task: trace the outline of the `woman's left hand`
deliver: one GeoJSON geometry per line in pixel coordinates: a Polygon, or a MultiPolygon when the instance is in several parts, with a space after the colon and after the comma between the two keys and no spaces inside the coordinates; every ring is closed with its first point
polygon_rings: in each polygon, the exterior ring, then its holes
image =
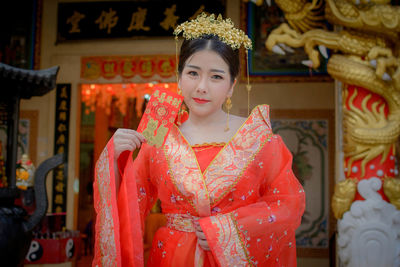
{"type": "Polygon", "coordinates": [[[196,220],[195,219],[194,223],[196,231],[197,232],[195,232],[198,239],[198,242],[201,248],[206,251],[210,251],[210,248],[207,241],[205,234],[204,234],[198,221],[196,220]]]}

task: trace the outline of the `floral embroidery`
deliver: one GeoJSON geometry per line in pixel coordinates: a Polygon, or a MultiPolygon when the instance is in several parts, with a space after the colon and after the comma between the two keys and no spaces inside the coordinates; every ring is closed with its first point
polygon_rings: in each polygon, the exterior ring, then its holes
{"type": "Polygon", "coordinates": [[[271,223],[275,222],[276,220],[276,216],[274,215],[270,215],[268,218],[268,222],[271,223]]]}
{"type": "MultiPolygon", "coordinates": [[[[258,106],[232,139],[213,160],[205,171],[203,176],[198,165],[195,155],[191,146],[184,138],[177,127],[173,127],[167,138],[164,148],[165,155],[168,162],[171,177],[176,187],[179,191],[192,205],[202,216],[209,216],[210,208],[231,191],[241,178],[244,172],[267,141],[271,139],[272,133],[268,120],[269,116],[269,111],[268,106],[258,106]]],[[[241,198],[245,201],[245,196],[241,198]]]]}
{"type": "Polygon", "coordinates": [[[144,187],[140,187],[139,191],[140,189],[140,194],[143,196],[147,195],[146,194],[145,188],[144,187]]]}
{"type": "Polygon", "coordinates": [[[212,209],[212,213],[216,213],[221,212],[221,209],[219,207],[215,207],[212,209]]]}
{"type": "Polygon", "coordinates": [[[165,216],[167,220],[167,224],[166,226],[171,229],[174,229],[179,231],[188,232],[195,232],[195,228],[193,222],[194,219],[198,219],[198,217],[193,216],[189,217],[189,218],[182,215],[183,214],[171,213],[166,213],[165,216]]]}
{"type": "Polygon", "coordinates": [[[210,206],[208,194],[201,171],[196,160],[195,154],[192,149],[184,139],[184,138],[177,127],[173,127],[165,142],[164,149],[165,156],[167,160],[170,171],[169,174],[175,186],[179,191],[200,215],[205,216],[210,216],[210,206]]]}
{"type": "MultiPolygon", "coordinates": [[[[105,148],[96,165],[95,190],[95,194],[97,194],[95,205],[95,209],[97,213],[96,228],[96,239],[95,246],[99,248],[101,254],[100,258],[101,262],[101,266],[117,266],[117,250],[115,242],[114,229],[114,225],[112,209],[112,203],[111,198],[112,198],[110,182],[110,174],[108,162],[108,150],[105,148]]],[[[95,260],[98,259],[95,254],[95,260]]]]}
{"type": "Polygon", "coordinates": [[[210,217],[212,225],[216,228],[216,235],[218,246],[215,246],[215,252],[221,265],[224,266],[242,266],[251,265],[248,256],[248,252],[246,247],[243,241],[243,237],[237,228],[236,223],[234,219],[234,215],[228,214],[219,215],[210,217]]]}
{"type": "Polygon", "coordinates": [[[264,120],[269,117],[269,111],[268,106],[258,106],[251,114],[250,116],[232,139],[221,151],[210,164],[204,173],[204,175],[210,198],[211,205],[213,205],[223,198],[239,181],[242,177],[244,172],[264,145],[272,136],[272,132],[269,123],[263,123],[264,120]],[[258,125],[258,127],[254,128],[254,124],[258,125]]]}

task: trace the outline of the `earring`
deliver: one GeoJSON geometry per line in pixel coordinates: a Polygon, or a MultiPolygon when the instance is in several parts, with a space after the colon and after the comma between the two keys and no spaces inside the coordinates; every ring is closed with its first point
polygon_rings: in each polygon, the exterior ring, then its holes
{"type": "MultiPolygon", "coordinates": [[[[183,111],[184,113],[183,106],[183,102],[182,102],[179,108],[177,116],[177,125],[179,126],[183,123],[181,122],[182,116],[183,111]]],[[[177,87],[177,93],[178,95],[182,95],[182,92],[180,88],[179,89],[179,84],[177,81],[178,86],[177,87]]]]}
{"type": "Polygon", "coordinates": [[[232,107],[232,104],[231,99],[232,98],[228,97],[225,103],[225,107],[227,111],[227,120],[225,129],[225,133],[227,130],[228,132],[230,128],[229,127],[229,117],[230,111],[232,107]]]}

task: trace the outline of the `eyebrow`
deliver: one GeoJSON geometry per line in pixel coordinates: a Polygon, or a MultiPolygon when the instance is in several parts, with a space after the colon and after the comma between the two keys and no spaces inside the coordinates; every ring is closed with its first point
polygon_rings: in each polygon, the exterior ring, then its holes
{"type": "MultiPolygon", "coordinates": [[[[218,69],[211,69],[210,71],[212,72],[225,73],[225,71],[218,69]]],[[[188,65],[185,66],[200,70],[201,68],[197,66],[188,64],[188,65]]]]}

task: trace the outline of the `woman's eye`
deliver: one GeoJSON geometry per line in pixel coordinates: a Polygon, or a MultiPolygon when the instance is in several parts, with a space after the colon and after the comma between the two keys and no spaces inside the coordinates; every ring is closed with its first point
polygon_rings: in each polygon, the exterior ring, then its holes
{"type": "Polygon", "coordinates": [[[195,71],[190,71],[187,73],[191,76],[196,76],[199,74],[195,71]]]}
{"type": "Polygon", "coordinates": [[[215,79],[223,79],[223,77],[219,75],[213,75],[212,78],[215,79]]]}

